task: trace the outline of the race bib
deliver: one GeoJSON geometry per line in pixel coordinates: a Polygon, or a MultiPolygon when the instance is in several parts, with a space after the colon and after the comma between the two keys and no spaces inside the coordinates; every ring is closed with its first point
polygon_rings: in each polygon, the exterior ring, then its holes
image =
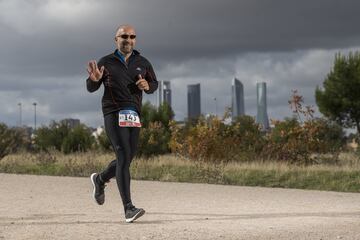
{"type": "Polygon", "coordinates": [[[120,110],[119,113],[119,126],[122,127],[141,127],[140,118],[137,112],[132,110],[120,110]]]}

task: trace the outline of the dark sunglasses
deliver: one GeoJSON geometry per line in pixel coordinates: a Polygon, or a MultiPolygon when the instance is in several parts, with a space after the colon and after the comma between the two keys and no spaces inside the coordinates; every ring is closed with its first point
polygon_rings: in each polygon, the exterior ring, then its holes
{"type": "Polygon", "coordinates": [[[136,35],[133,35],[123,34],[119,36],[116,37],[121,37],[121,38],[126,40],[126,39],[130,38],[131,39],[135,39],[136,37],[136,35]]]}

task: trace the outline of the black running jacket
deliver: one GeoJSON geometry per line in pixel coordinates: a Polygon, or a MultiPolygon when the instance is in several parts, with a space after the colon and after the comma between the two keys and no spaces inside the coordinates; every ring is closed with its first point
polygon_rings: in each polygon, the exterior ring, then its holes
{"type": "Polygon", "coordinates": [[[104,86],[104,93],[102,99],[102,111],[104,115],[129,107],[134,107],[140,115],[141,114],[142,92],[135,83],[139,79],[138,75],[140,74],[144,79],[148,81],[149,86],[149,90],[144,92],[148,94],[152,93],[158,88],[158,83],[152,66],[148,60],[137,51],[134,49],[127,64],[122,61],[115,53],[110,54],[101,58],[97,64],[100,69],[103,65],[105,69],[103,76],[98,82],[92,81],[89,77],[86,81],[87,85],[87,91],[92,92],[98,90],[102,83],[104,86]]]}

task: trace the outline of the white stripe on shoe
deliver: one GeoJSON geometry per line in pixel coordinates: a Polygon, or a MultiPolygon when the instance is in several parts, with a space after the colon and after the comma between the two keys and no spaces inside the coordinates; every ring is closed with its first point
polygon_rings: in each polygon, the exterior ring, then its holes
{"type": "Polygon", "coordinates": [[[126,221],[128,223],[130,223],[142,216],[144,215],[145,211],[146,210],[141,209],[140,211],[131,218],[127,218],[126,221]]]}
{"type": "Polygon", "coordinates": [[[92,173],[90,177],[92,185],[93,185],[93,197],[94,201],[98,204],[98,202],[96,200],[95,196],[95,192],[96,186],[95,188],[94,176],[98,173],[92,173]]]}

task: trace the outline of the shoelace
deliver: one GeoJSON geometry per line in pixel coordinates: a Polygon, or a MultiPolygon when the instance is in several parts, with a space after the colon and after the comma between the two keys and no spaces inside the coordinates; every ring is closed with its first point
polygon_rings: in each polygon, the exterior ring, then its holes
{"type": "Polygon", "coordinates": [[[128,210],[132,211],[136,210],[136,207],[133,205],[132,205],[128,207],[128,210]]]}

